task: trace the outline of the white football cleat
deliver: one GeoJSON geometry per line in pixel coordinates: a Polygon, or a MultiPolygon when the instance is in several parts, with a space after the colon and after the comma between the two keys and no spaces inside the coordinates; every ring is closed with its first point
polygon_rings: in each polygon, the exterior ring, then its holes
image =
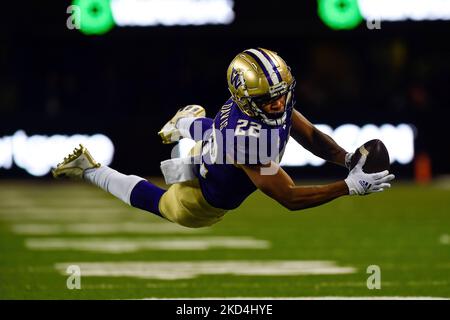
{"type": "Polygon", "coordinates": [[[81,143],[79,148],[75,148],[73,153],[64,158],[62,162],[58,164],[56,168],[52,170],[53,178],[61,178],[65,177],[79,180],[83,178],[83,174],[85,170],[93,168],[99,168],[101,165],[95,161],[89,152],[81,143]]]}
{"type": "Polygon", "coordinates": [[[163,144],[169,144],[177,141],[181,139],[181,135],[179,130],[176,126],[178,120],[182,118],[189,117],[205,117],[206,113],[205,109],[199,105],[188,105],[180,109],[179,109],[172,119],[166,123],[163,127],[158,133],[162,140],[163,144]]]}

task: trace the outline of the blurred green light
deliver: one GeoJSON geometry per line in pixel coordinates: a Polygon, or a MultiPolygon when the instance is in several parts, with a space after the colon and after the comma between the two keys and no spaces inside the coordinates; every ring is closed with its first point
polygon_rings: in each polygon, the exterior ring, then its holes
{"type": "Polygon", "coordinates": [[[318,12],[319,16],[326,25],[333,29],[352,29],[357,27],[361,22],[363,18],[360,12],[358,4],[358,0],[318,0],[318,12]]]}
{"type": "Polygon", "coordinates": [[[107,32],[113,28],[115,24],[112,14],[110,4],[110,0],[73,0],[73,5],[80,7],[80,31],[85,34],[90,35],[98,35],[103,34],[107,32]]]}

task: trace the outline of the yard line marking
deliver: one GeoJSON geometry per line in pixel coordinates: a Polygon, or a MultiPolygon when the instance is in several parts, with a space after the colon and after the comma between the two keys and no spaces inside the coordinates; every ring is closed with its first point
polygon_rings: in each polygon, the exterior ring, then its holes
{"type": "Polygon", "coordinates": [[[221,275],[228,274],[240,276],[280,276],[348,274],[355,273],[356,269],[352,267],[343,267],[339,266],[333,261],[301,261],[289,260],[287,261],[181,261],[171,262],[167,261],[163,262],[83,262],[61,263],[55,265],[55,269],[62,274],[66,275],[66,270],[69,265],[75,265],[79,266],[83,277],[87,276],[110,277],[128,277],[148,279],[169,280],[191,279],[203,275],[221,275]]]}
{"type": "Polygon", "coordinates": [[[160,298],[156,297],[144,298],[141,300],[449,300],[448,298],[442,297],[413,296],[359,296],[318,296],[316,297],[210,297],[194,298],[190,297],[180,298],[160,298]]]}
{"type": "Polygon", "coordinates": [[[180,233],[203,233],[209,231],[208,229],[195,229],[183,227],[176,224],[163,222],[157,223],[146,222],[142,223],[132,222],[126,222],[124,223],[84,223],[62,224],[16,224],[11,226],[11,230],[15,233],[21,235],[58,235],[65,234],[86,235],[109,234],[127,233],[131,234],[135,233],[140,234],[157,234],[180,233]]]}
{"type": "Polygon", "coordinates": [[[90,209],[82,208],[75,208],[71,207],[61,208],[38,206],[40,207],[32,207],[14,208],[14,211],[4,211],[0,212],[0,216],[18,216],[25,215],[23,216],[34,215],[46,215],[50,214],[57,215],[61,214],[68,215],[73,215],[82,216],[96,214],[101,214],[108,215],[116,213],[123,213],[128,211],[131,207],[120,207],[116,206],[96,208],[88,208],[90,209]]]}
{"type": "Polygon", "coordinates": [[[33,221],[92,221],[97,221],[101,220],[105,221],[129,219],[129,213],[136,209],[129,207],[119,208],[121,207],[99,208],[70,208],[34,207],[28,208],[16,208],[13,210],[8,210],[0,209],[0,219],[8,221],[24,221],[28,222],[33,221]]]}
{"type": "MultiPolygon", "coordinates": [[[[58,190],[49,188],[45,188],[45,186],[37,186],[32,189],[24,190],[13,192],[2,191],[2,195],[0,195],[0,200],[6,200],[14,202],[19,202],[23,199],[50,200],[59,199],[66,199],[74,201],[73,199],[108,199],[103,192],[96,192],[68,190],[58,190]],[[39,189],[42,187],[44,189],[39,189]]],[[[111,197],[110,199],[115,199],[111,197]]]]}
{"type": "Polygon", "coordinates": [[[0,209],[4,209],[8,210],[42,206],[44,203],[46,207],[51,207],[52,209],[79,208],[88,209],[93,208],[101,208],[105,207],[108,208],[117,207],[118,203],[113,199],[109,200],[105,199],[100,199],[96,198],[90,199],[82,199],[78,200],[61,198],[57,199],[51,199],[43,200],[39,198],[34,198],[32,199],[28,198],[27,201],[22,201],[18,199],[11,201],[11,199],[5,199],[0,202],[0,209]]]}
{"type": "Polygon", "coordinates": [[[160,250],[207,250],[213,248],[254,249],[268,249],[270,246],[270,242],[263,240],[259,240],[248,237],[207,237],[195,238],[189,237],[183,238],[180,237],[176,238],[132,238],[53,238],[33,238],[25,240],[25,246],[31,250],[70,250],[94,252],[113,253],[119,254],[139,251],[160,250]]]}
{"type": "Polygon", "coordinates": [[[444,235],[441,235],[439,241],[441,244],[448,245],[450,244],[450,235],[446,234],[442,234],[444,235]]]}

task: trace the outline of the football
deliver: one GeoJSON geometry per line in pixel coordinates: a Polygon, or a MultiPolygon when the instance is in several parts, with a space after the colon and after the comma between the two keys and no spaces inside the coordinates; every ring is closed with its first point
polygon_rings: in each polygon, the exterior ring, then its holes
{"type": "Polygon", "coordinates": [[[361,157],[362,153],[367,153],[367,158],[365,163],[363,166],[363,171],[367,173],[373,173],[382,171],[389,170],[390,166],[390,161],[389,154],[386,147],[382,141],[378,139],[374,139],[365,143],[361,146],[355,150],[354,154],[351,159],[351,163],[350,167],[352,170],[361,157]]]}

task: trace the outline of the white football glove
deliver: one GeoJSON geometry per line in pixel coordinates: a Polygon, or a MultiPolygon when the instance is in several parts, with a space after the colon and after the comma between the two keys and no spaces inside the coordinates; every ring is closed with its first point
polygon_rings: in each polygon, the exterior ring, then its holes
{"type": "Polygon", "coordinates": [[[382,192],[386,188],[390,188],[391,186],[389,182],[395,178],[394,174],[389,174],[389,171],[387,170],[381,172],[373,173],[365,173],[362,169],[367,157],[366,155],[362,155],[358,162],[355,166],[350,172],[347,178],[344,180],[348,187],[350,195],[362,195],[369,194],[375,192],[382,192]]]}

